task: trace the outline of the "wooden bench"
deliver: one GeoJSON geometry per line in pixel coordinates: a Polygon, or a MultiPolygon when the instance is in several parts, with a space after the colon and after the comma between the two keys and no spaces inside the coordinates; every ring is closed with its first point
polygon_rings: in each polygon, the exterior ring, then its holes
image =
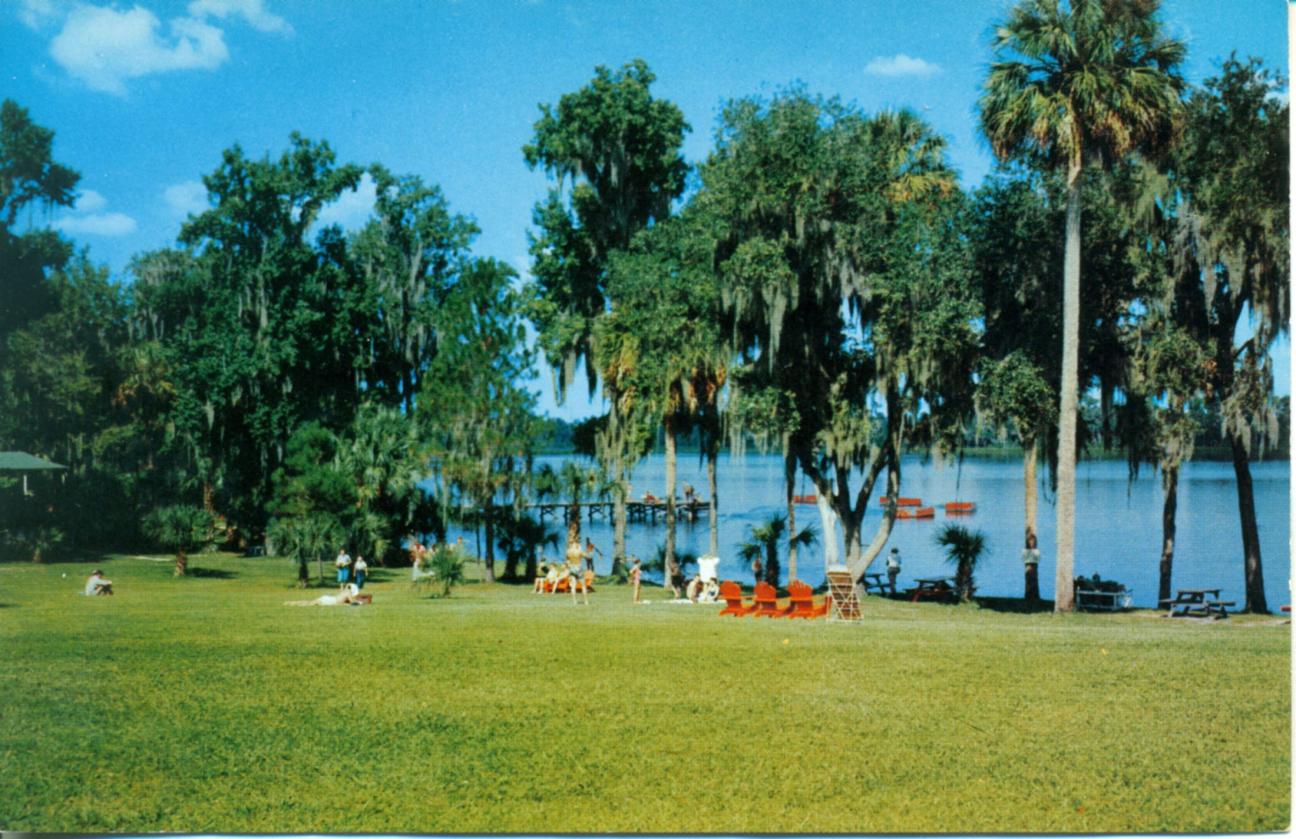
{"type": "Polygon", "coordinates": [[[953,586],[953,578],[932,578],[916,579],[917,587],[906,590],[905,594],[910,595],[910,602],[915,603],[921,600],[931,600],[948,601],[957,599],[959,593],[953,586]]]}
{"type": "Polygon", "coordinates": [[[1166,617],[1186,617],[1224,619],[1228,617],[1227,607],[1235,606],[1237,602],[1218,600],[1221,589],[1189,589],[1177,591],[1176,597],[1159,600],[1159,604],[1167,608],[1166,617]]]}
{"type": "Polygon", "coordinates": [[[866,593],[886,594],[889,590],[892,595],[896,593],[893,585],[885,581],[886,575],[882,573],[865,573],[861,579],[861,583],[866,593]]]}
{"type": "Polygon", "coordinates": [[[1096,611],[1121,611],[1132,608],[1133,589],[1123,587],[1114,591],[1106,591],[1095,589],[1083,589],[1079,588],[1075,589],[1077,609],[1096,611]]]}

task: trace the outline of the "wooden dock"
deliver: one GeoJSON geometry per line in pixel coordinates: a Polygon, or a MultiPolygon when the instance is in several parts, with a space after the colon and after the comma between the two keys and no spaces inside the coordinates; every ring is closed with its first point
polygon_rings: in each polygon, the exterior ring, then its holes
{"type": "MultiPolygon", "coordinates": [[[[528,509],[536,511],[542,522],[551,516],[563,520],[571,507],[576,506],[582,511],[589,522],[599,517],[610,519],[613,513],[614,506],[612,501],[593,501],[573,504],[554,502],[534,503],[527,505],[528,509]]],[[[659,516],[664,519],[666,511],[666,503],[663,499],[650,502],[640,501],[626,501],[627,521],[656,524],[659,516]]],[[[676,502],[676,513],[678,518],[692,522],[697,521],[701,512],[709,509],[709,502],[699,499],[694,499],[689,502],[676,502]]]]}

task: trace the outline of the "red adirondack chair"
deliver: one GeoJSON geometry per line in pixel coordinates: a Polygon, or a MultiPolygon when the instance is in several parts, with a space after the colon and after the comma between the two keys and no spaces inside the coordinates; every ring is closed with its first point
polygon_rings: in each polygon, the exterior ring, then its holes
{"type": "Polygon", "coordinates": [[[785,612],[786,616],[792,618],[803,618],[810,619],[826,615],[828,608],[828,598],[826,597],[821,605],[815,606],[813,599],[813,589],[807,584],[798,580],[789,584],[790,603],[785,612]]]}
{"type": "Polygon", "coordinates": [[[752,615],[756,617],[764,616],[771,617],[782,617],[783,613],[777,609],[777,590],[769,584],[762,581],[756,584],[754,592],[754,601],[752,615]]]}
{"type": "Polygon", "coordinates": [[[720,586],[719,595],[725,602],[725,608],[720,611],[719,616],[732,615],[740,617],[749,613],[756,607],[743,604],[743,595],[739,584],[733,581],[723,581],[720,586]]]}

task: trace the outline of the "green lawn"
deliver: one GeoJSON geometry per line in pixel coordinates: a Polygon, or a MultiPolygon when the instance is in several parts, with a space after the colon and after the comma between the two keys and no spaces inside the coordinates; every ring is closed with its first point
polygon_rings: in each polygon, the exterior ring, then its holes
{"type": "Polygon", "coordinates": [[[0,683],[7,687],[0,719],[0,827],[14,831],[355,832],[589,831],[792,832],[1238,832],[1283,830],[1290,815],[1290,627],[1245,617],[1209,624],[1161,619],[1151,614],[1051,616],[867,599],[862,624],[719,618],[714,607],[631,605],[628,587],[604,586],[588,608],[518,587],[466,585],[445,600],[409,590],[404,571],[376,571],[370,607],[289,608],[282,602],[320,594],[295,590],[287,560],[196,556],[194,577],[173,580],[169,564],[124,557],[99,562],[119,590],[113,599],[78,596],[90,564],[0,565],[0,683]]]}

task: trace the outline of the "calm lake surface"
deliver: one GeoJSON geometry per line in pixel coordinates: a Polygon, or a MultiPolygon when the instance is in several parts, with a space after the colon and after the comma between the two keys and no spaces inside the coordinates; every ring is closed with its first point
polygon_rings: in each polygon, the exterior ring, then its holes
{"type": "MultiPolygon", "coordinates": [[[[989,596],[1023,596],[1023,571],[1020,558],[1024,517],[1024,488],[1020,460],[968,459],[959,466],[909,457],[903,462],[901,495],[921,497],[924,505],[938,506],[935,520],[897,520],[888,545],[900,548],[902,560],[901,586],[916,578],[953,574],[933,537],[947,519],[940,505],[952,500],[975,501],[977,513],[956,520],[986,533],[988,548],[975,575],[979,593],[989,596]]],[[[1133,588],[1136,606],[1156,605],[1163,498],[1159,474],[1147,468],[1131,483],[1123,461],[1095,461],[1078,464],[1075,573],[1117,580],[1133,588]]],[[[1172,586],[1186,588],[1222,588],[1222,598],[1244,602],[1241,538],[1232,465],[1226,462],[1194,462],[1184,465],[1179,483],[1178,527],[1172,586]]],[[[749,452],[738,459],[723,454],[718,462],[720,575],[750,583],[751,571],[737,559],[737,550],[751,527],[784,510],[781,458],[749,452]]],[[[1267,598],[1271,610],[1290,602],[1290,462],[1252,463],[1267,598]]],[[[1042,483],[1038,519],[1041,595],[1053,597],[1055,509],[1042,483]]],[[[627,553],[649,559],[666,538],[661,516],[656,524],[634,523],[627,527],[627,553]]],[[[633,498],[647,491],[664,495],[664,457],[656,454],[639,463],[631,477],[633,498]]],[[[681,522],[677,529],[677,551],[706,554],[709,527],[704,511],[696,523],[681,522]]],[[[581,525],[604,555],[595,565],[601,575],[611,568],[612,522],[600,517],[581,525]]],[[[798,577],[816,587],[824,580],[823,548],[819,545],[799,552],[798,577]]],[[[679,494],[685,481],[706,498],[705,466],[695,454],[678,458],[679,494]]],[[[865,515],[864,540],[867,545],[882,518],[876,490],[865,515]]],[[[816,506],[797,506],[797,527],[809,524],[821,531],[816,506]]],[[[813,486],[798,477],[797,494],[813,494],[813,486]]],[[[559,469],[565,457],[537,458],[559,469]]],[[[564,530],[560,518],[547,519],[556,532],[564,530]]],[[[781,555],[786,582],[786,553],[781,555]]],[[[471,531],[464,542],[474,543],[471,531]]]]}

